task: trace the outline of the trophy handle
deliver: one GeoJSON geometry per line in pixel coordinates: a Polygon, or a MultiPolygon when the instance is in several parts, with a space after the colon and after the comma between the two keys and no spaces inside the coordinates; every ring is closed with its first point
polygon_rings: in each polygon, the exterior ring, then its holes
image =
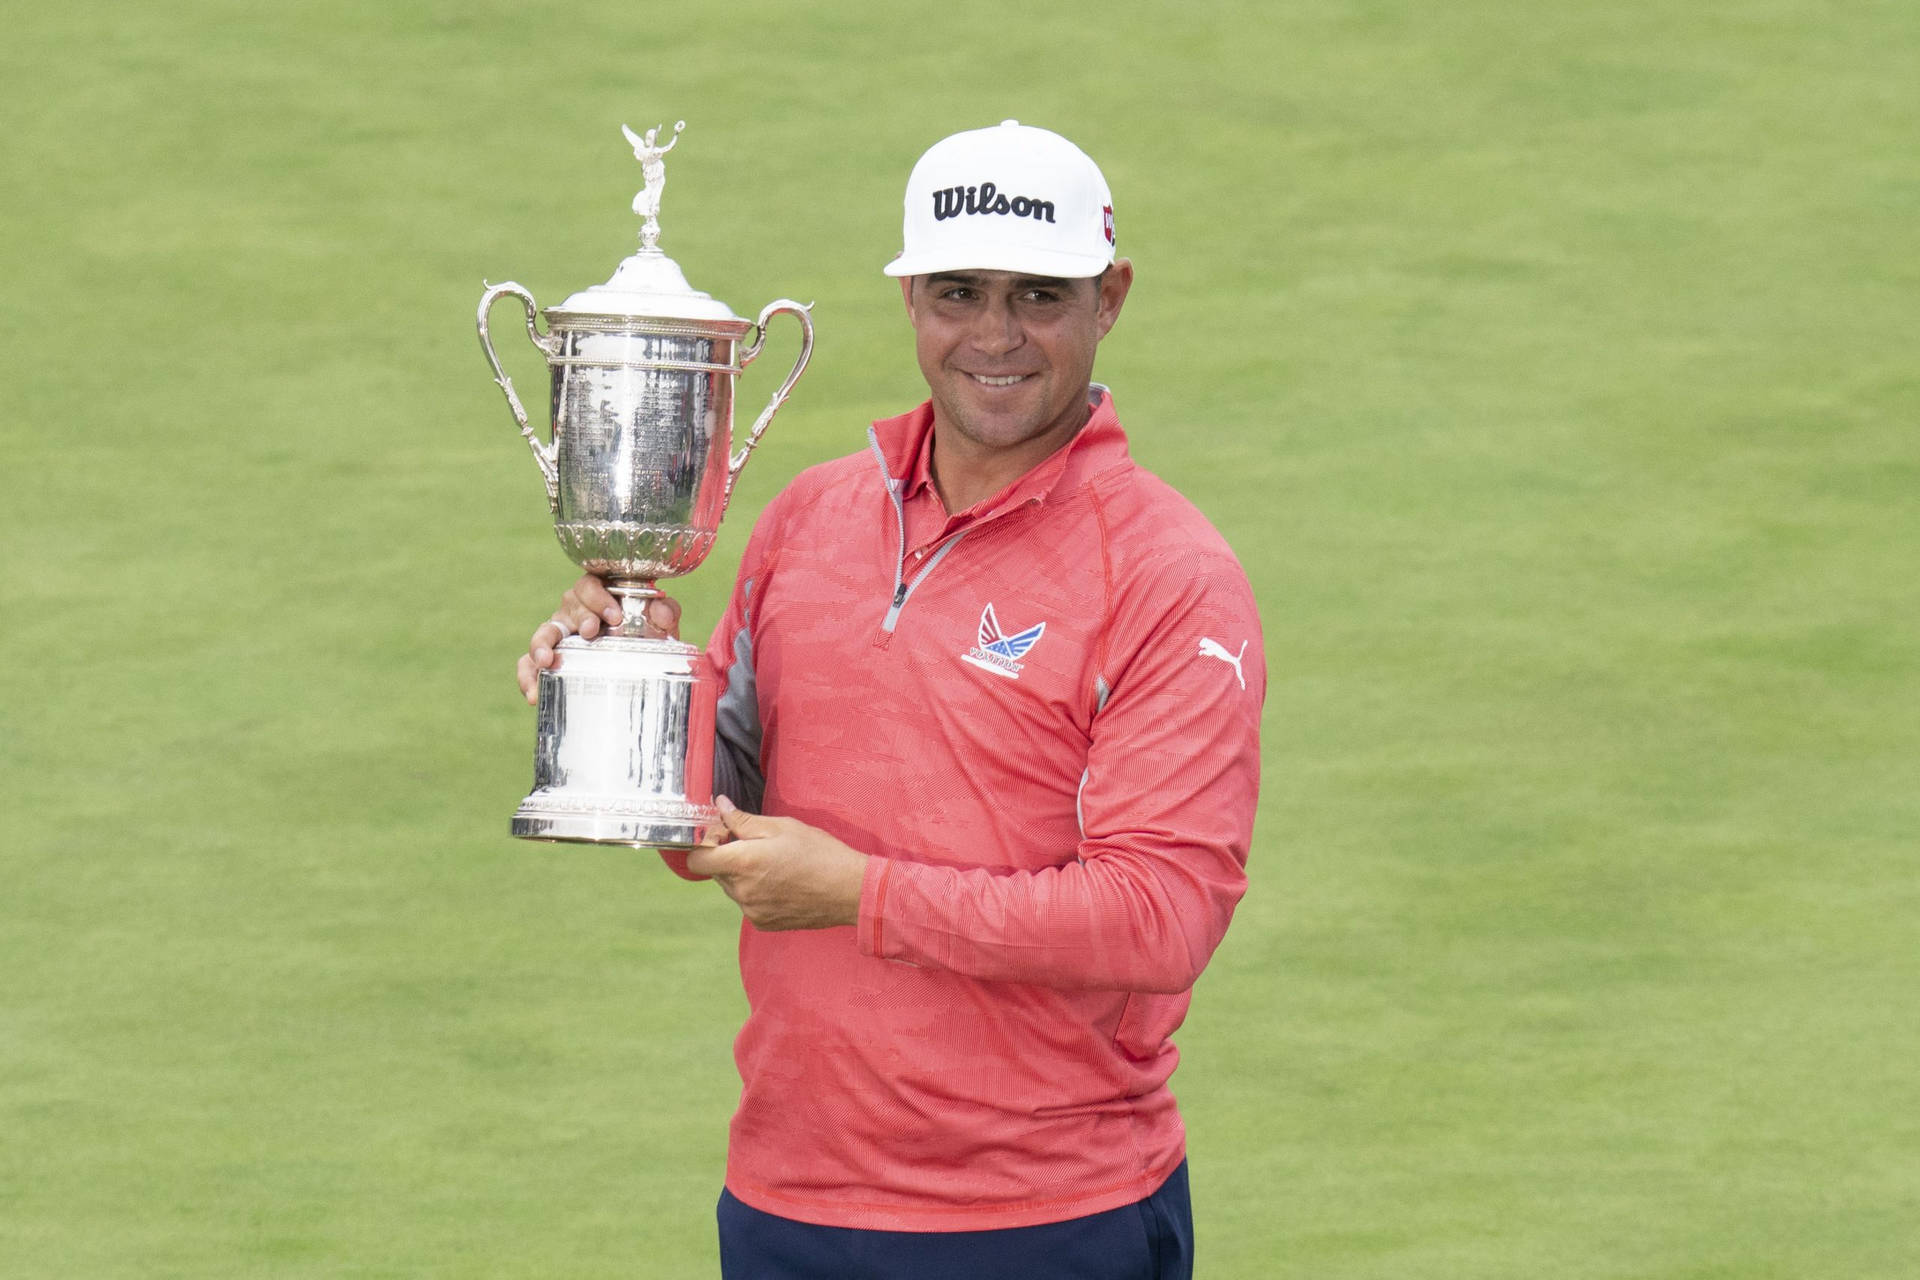
{"type": "Polygon", "coordinates": [[[729,458],[728,475],[721,503],[722,515],[730,501],[734,485],[750,454],[807,366],[813,345],[814,333],[810,315],[812,303],[801,305],[786,298],[767,304],[756,319],[754,341],[740,353],[740,368],[744,368],[760,355],[766,337],[768,321],[775,315],[783,312],[795,315],[802,328],[802,346],[792,369],[755,422],[744,445],[729,458]]]}
{"type": "Polygon", "coordinates": [[[521,302],[525,313],[526,329],[532,343],[550,358],[558,354],[558,341],[550,335],[543,338],[535,327],[537,305],[532,295],[516,283],[510,281],[487,286],[478,306],[477,327],[481,344],[495,375],[495,381],[506,397],[520,430],[541,470],[552,511],[559,511],[558,473],[553,445],[541,443],[533,430],[509,377],[503,369],[491,342],[489,331],[489,312],[495,301],[503,295],[513,296],[521,302]]]}

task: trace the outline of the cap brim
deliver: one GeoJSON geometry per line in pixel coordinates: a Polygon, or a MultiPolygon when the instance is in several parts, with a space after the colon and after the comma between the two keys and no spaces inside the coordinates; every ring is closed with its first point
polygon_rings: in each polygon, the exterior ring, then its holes
{"type": "Polygon", "coordinates": [[[1075,254],[1008,246],[996,248],[990,252],[968,253],[963,252],[902,254],[883,267],[883,273],[894,278],[954,271],[993,270],[1059,278],[1086,278],[1099,275],[1114,263],[1110,256],[1075,254]]]}

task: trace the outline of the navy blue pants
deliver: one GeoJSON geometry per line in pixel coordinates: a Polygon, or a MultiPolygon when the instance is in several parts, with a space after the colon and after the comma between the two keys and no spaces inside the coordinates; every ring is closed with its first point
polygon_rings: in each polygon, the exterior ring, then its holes
{"type": "Polygon", "coordinates": [[[1193,1263],[1193,1235],[1187,1169],[1184,1161],[1154,1194],[1134,1204],[1084,1217],[1032,1227],[960,1232],[911,1232],[850,1229],[802,1223],[750,1208],[724,1189],[717,1210],[723,1280],[1161,1280],[1191,1280],[1193,1263]]]}

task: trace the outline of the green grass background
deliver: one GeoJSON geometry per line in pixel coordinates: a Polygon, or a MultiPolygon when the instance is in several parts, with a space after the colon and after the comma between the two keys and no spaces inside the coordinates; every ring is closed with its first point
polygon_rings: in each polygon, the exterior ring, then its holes
{"type": "MultiPolygon", "coordinates": [[[[1104,162],[1140,282],[1101,358],[1143,460],[1195,498],[1239,549],[1263,604],[1272,677],[1253,887],[1179,1037],[1205,1277],[1896,1277],[1920,1274],[1920,637],[1920,234],[1920,11],[1909,1],[1028,4],[79,3],[11,8],[0,41],[0,1056],[0,1274],[12,1277],[709,1275],[739,999],[730,904],[628,851],[514,843],[504,822],[529,781],[530,718],[511,688],[511,659],[572,574],[472,331],[482,279],[517,278],[548,304],[605,276],[632,244],[638,170],[616,127],[688,119],[664,201],[665,244],[697,284],[749,315],[776,295],[818,301],[816,361],[750,467],[714,560],[680,587],[695,636],[715,619],[751,513],[797,468],[859,447],[862,425],[920,397],[891,281],[903,174],[931,139],[1012,116],[1061,129],[1104,162]]],[[[743,395],[758,405],[794,346],[784,327],[743,395]]],[[[519,342],[511,366],[537,406],[542,369],[519,342]]]]}

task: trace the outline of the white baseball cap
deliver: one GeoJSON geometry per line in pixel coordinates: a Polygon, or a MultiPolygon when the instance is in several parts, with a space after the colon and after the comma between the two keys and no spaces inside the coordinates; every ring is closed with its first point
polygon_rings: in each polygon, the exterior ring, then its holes
{"type": "Polygon", "coordinates": [[[1072,142],[1053,132],[1007,120],[998,126],[958,133],[937,142],[918,160],[908,180],[904,204],[903,251],[882,269],[888,276],[913,276],[953,270],[999,270],[1066,278],[1097,276],[1115,261],[1115,236],[1111,194],[1099,167],[1072,142]]]}

